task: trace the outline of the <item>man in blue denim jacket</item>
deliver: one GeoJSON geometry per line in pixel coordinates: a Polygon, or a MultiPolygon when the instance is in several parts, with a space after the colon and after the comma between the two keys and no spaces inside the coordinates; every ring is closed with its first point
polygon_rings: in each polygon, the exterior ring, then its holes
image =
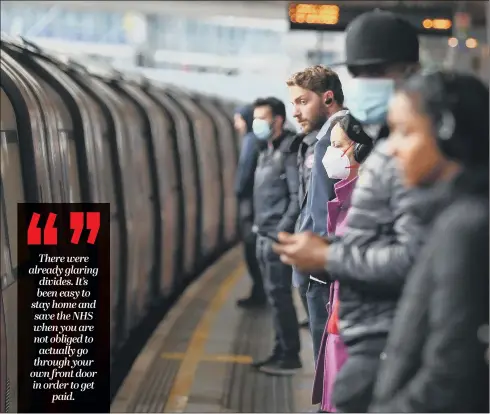
{"type": "MultiPolygon", "coordinates": [[[[341,83],[337,73],[324,66],[316,65],[294,74],[287,82],[292,102],[294,106],[294,116],[306,134],[314,130],[320,130],[316,136],[317,142],[314,150],[311,168],[311,175],[306,192],[300,201],[301,212],[295,227],[296,232],[310,230],[322,236],[327,234],[327,204],[334,196],[334,185],[336,181],[328,177],[322,164],[322,159],[330,142],[330,132],[335,123],[348,113],[343,108],[344,97],[341,83]]],[[[316,362],[328,314],[326,308],[329,296],[329,285],[294,269],[293,276],[293,283],[306,297],[308,308],[310,330],[312,335],[315,361],[316,362]]]]}

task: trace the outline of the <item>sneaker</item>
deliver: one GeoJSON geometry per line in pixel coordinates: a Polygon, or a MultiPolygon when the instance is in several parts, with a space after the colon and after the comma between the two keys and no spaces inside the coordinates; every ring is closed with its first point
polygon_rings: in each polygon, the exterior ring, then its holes
{"type": "Polygon", "coordinates": [[[258,369],[262,372],[271,375],[283,376],[284,375],[293,375],[298,369],[302,368],[301,362],[298,357],[293,359],[281,359],[269,364],[263,365],[258,369]]]}
{"type": "Polygon", "coordinates": [[[255,368],[260,368],[264,366],[272,364],[281,359],[279,355],[277,354],[273,354],[267,358],[266,359],[252,362],[251,366],[255,368]]]}
{"type": "Polygon", "coordinates": [[[237,302],[237,306],[245,309],[258,308],[265,307],[267,303],[267,299],[266,298],[250,296],[251,297],[240,299],[237,302]]]}

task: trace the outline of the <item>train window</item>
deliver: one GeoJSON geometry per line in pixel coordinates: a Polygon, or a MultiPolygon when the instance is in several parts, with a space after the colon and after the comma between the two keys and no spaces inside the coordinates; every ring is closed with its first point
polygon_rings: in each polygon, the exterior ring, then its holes
{"type": "Polygon", "coordinates": [[[5,230],[6,238],[10,247],[10,256],[13,269],[17,268],[17,203],[25,202],[25,198],[23,184],[19,143],[16,128],[16,118],[12,107],[5,92],[1,89],[1,134],[0,138],[1,156],[2,200],[6,225],[5,230]],[[8,203],[4,202],[8,199],[8,203]]]}

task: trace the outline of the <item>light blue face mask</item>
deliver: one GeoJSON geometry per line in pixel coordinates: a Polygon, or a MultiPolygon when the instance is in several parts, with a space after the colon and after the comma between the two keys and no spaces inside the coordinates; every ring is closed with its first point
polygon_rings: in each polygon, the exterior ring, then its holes
{"type": "Polygon", "coordinates": [[[272,134],[272,132],[271,125],[267,121],[262,119],[256,118],[253,122],[252,128],[254,133],[257,138],[261,140],[265,140],[269,139],[272,134]]]}
{"type": "Polygon", "coordinates": [[[349,81],[344,92],[346,105],[352,115],[362,123],[367,124],[380,124],[386,121],[388,109],[388,104],[390,99],[394,93],[394,80],[388,79],[356,78],[349,81]]]}

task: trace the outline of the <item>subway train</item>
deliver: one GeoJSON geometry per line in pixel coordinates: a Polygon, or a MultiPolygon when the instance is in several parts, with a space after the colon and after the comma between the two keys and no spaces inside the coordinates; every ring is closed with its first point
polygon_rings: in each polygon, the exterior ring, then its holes
{"type": "Polygon", "coordinates": [[[79,62],[53,55],[22,39],[1,37],[1,150],[0,217],[1,221],[0,332],[0,412],[16,412],[17,408],[17,303],[17,202],[105,202],[111,205],[111,356],[115,355],[138,335],[138,328],[155,308],[170,301],[210,263],[238,241],[238,215],[233,183],[238,158],[239,140],[233,128],[234,103],[151,82],[138,76],[113,71],[88,68],[79,62]]]}

